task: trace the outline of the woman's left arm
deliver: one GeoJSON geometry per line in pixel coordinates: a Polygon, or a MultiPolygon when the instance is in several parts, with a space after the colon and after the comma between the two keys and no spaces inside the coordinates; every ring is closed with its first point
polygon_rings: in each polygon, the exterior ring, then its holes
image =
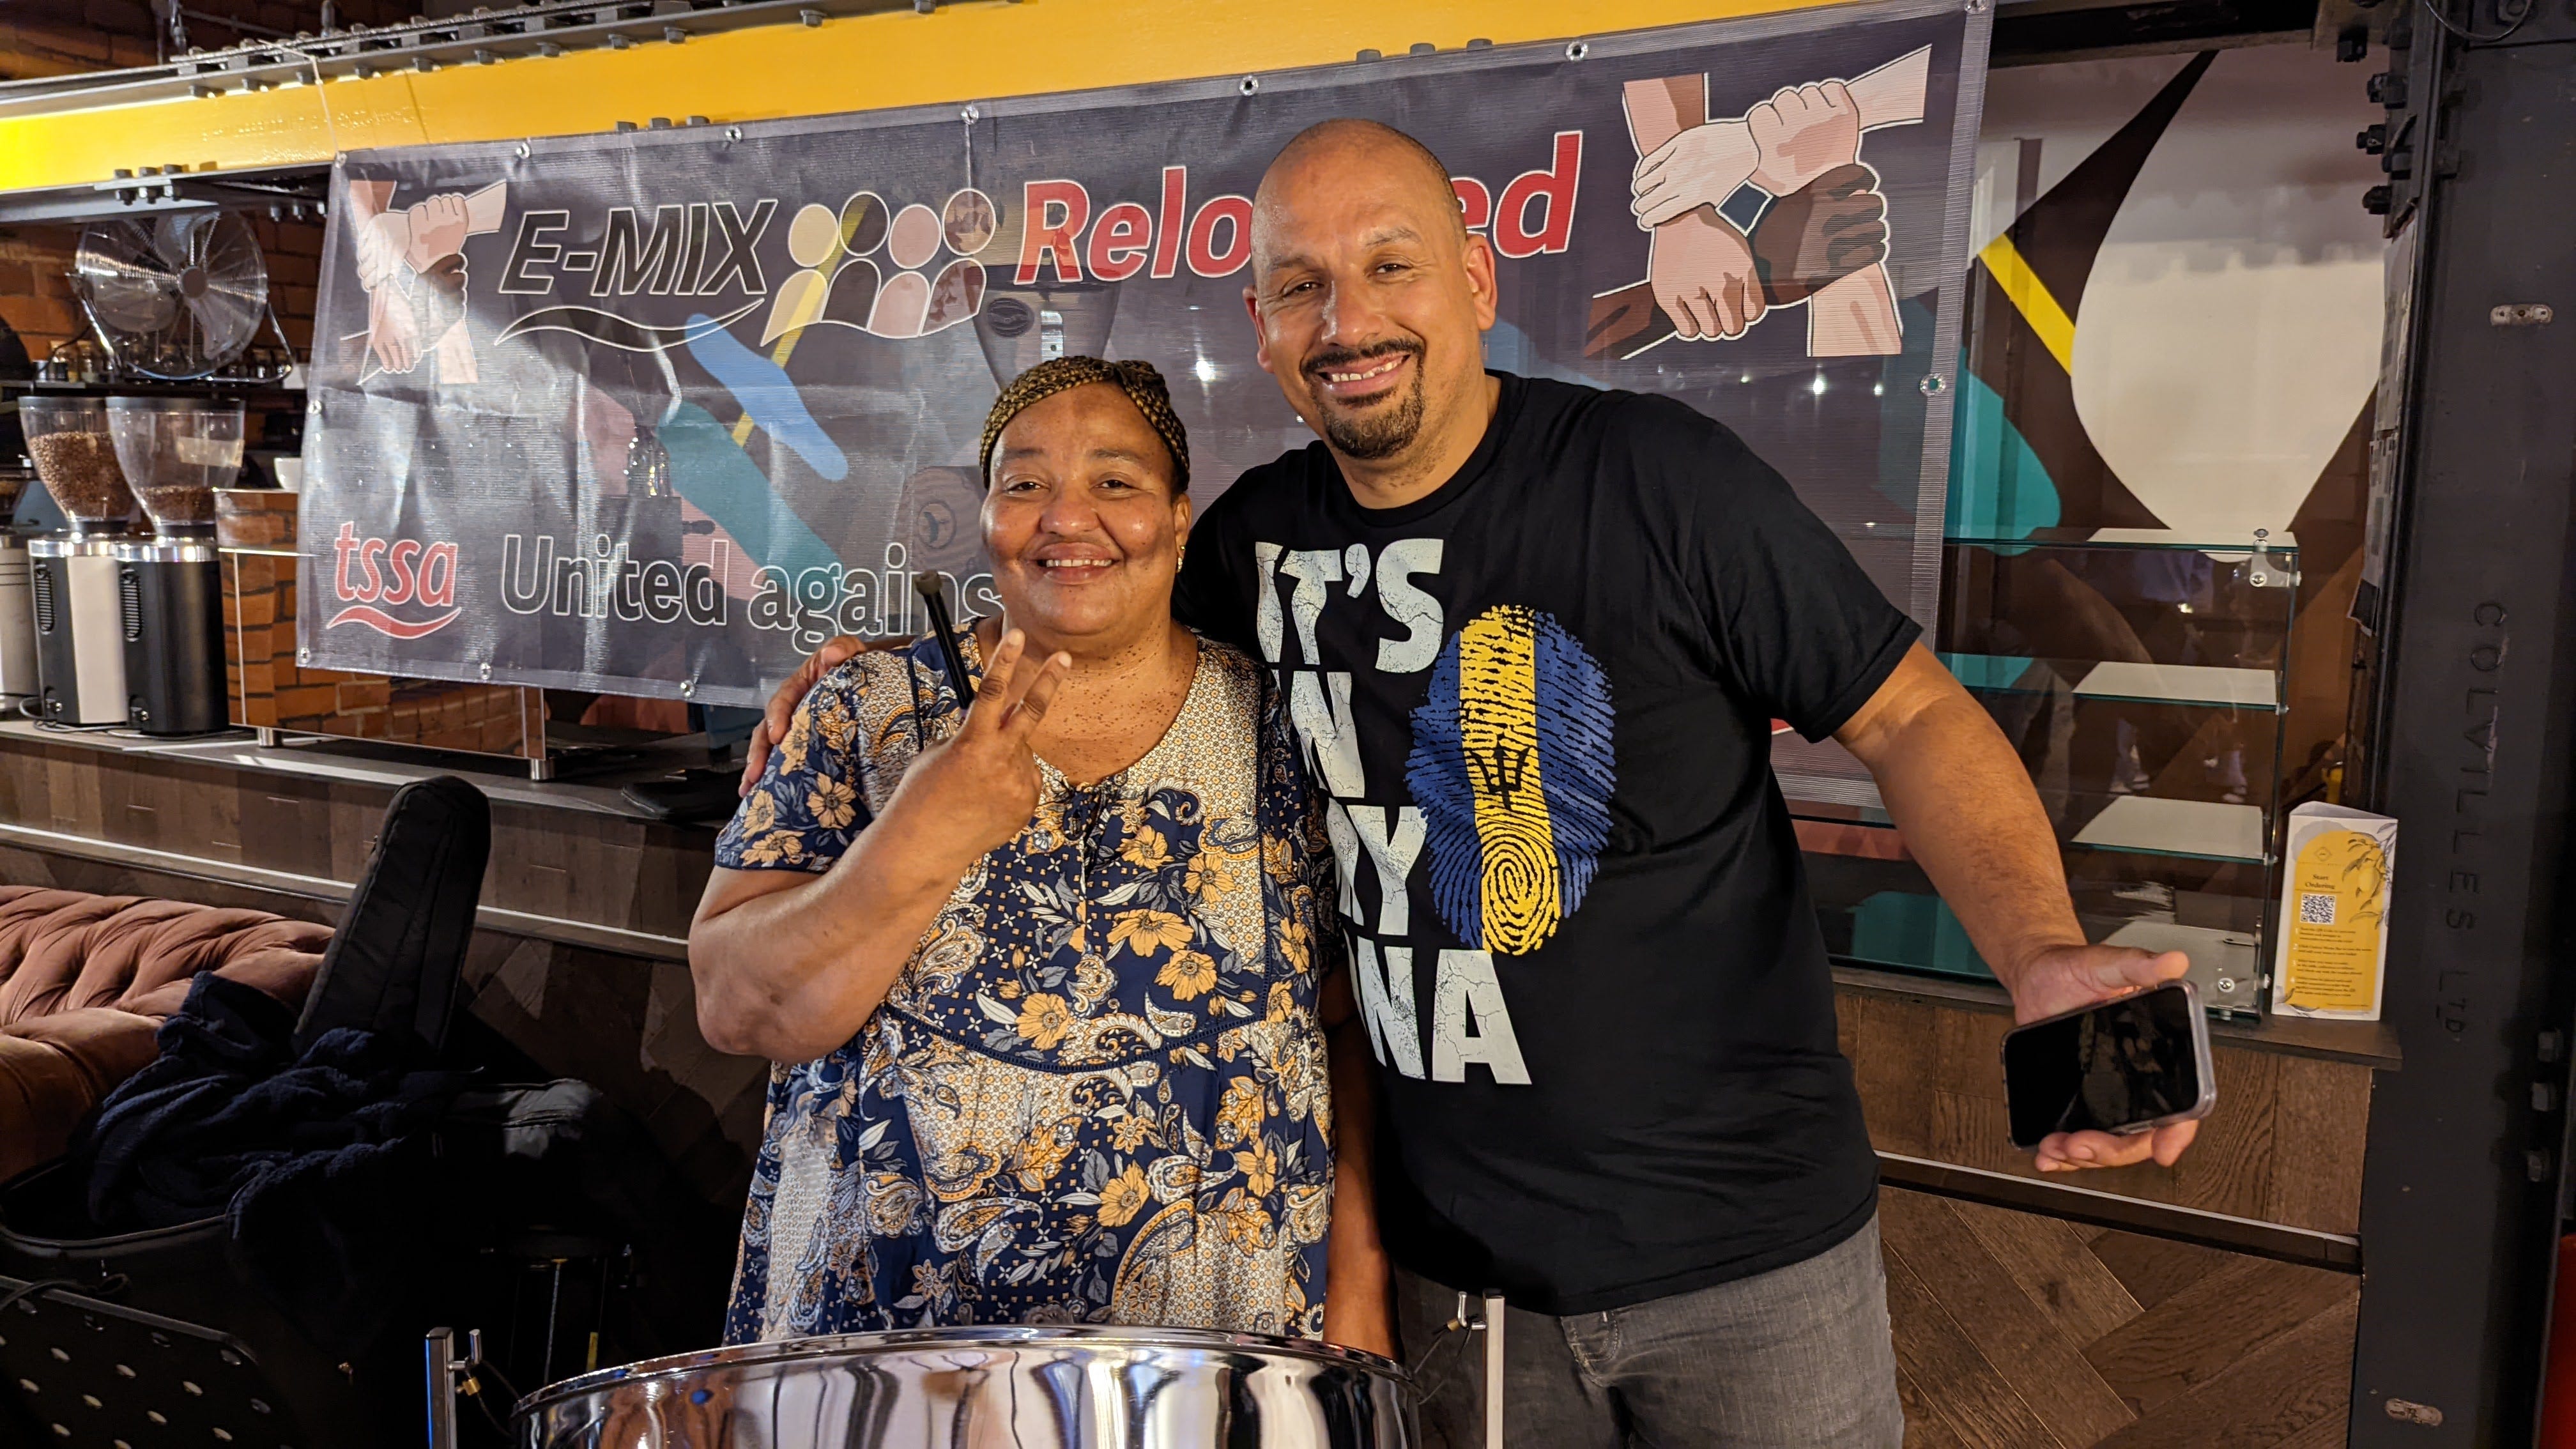
{"type": "Polygon", "coordinates": [[[1374,1067],[1365,1030],[1353,997],[1348,964],[1332,972],[1321,989],[1319,1013],[1326,1035],[1334,1118],[1334,1179],[1323,1338],[1330,1343],[1397,1359],[1389,1263],[1379,1236],[1373,1195],[1374,1067]]]}

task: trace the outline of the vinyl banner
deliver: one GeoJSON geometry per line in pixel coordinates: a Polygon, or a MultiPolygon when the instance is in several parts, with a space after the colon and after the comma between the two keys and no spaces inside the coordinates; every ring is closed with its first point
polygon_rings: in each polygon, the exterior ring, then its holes
{"type": "Polygon", "coordinates": [[[1983,0],[1907,0],[1565,42],[1358,61],[1323,69],[878,113],[347,154],[335,168],[317,322],[302,520],[303,645],[317,666],[751,704],[826,636],[921,632],[914,575],[941,574],[968,614],[997,608],[978,535],[977,435],[1000,384],[1046,356],[1081,353],[1153,361],[1172,383],[1202,508],[1242,470],[1311,440],[1256,359],[1246,308],[1252,192],[1275,151],[1304,126],[1342,114],[1380,118],[1427,142],[1452,172],[1465,220],[1499,254],[1500,320],[1486,340],[1493,368],[1674,395],[1735,428],[1843,535],[1890,598],[1928,623],[1935,603],[1970,174],[1989,20],[1983,0]]]}

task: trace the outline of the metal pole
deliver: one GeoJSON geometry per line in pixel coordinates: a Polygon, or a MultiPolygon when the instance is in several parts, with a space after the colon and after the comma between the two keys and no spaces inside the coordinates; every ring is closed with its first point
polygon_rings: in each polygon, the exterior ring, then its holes
{"type": "Polygon", "coordinates": [[[455,1371],[459,1363],[454,1354],[454,1333],[450,1328],[433,1328],[424,1336],[425,1388],[427,1403],[427,1449],[458,1449],[455,1387],[455,1371]]]}

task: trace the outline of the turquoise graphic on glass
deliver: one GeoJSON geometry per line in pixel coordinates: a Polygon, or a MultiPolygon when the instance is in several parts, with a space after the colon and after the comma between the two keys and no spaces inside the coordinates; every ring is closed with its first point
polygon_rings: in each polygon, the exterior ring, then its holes
{"type": "Polygon", "coordinates": [[[1851,910],[1852,938],[1849,957],[1860,962],[1974,977],[1991,977],[1991,972],[1970,941],[1961,923],[1938,896],[1885,890],[1870,896],[1851,910]]]}
{"type": "Polygon", "coordinates": [[[2032,448],[2005,415],[2004,400],[1990,385],[1961,366],[1953,425],[1947,536],[1956,540],[2012,542],[2061,522],[2061,501],[2055,485],[2032,448]]]}

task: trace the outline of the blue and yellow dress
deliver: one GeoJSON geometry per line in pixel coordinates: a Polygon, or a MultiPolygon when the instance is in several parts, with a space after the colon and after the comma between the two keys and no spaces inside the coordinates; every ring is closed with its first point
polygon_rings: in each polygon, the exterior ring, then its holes
{"type": "MultiPolygon", "coordinates": [[[[1202,639],[1194,681],[1166,736],[1130,768],[1085,789],[1041,761],[1041,797],[1030,825],[967,871],[873,1016],[845,1046],[815,1061],[774,1067],[726,1327],[727,1342],[936,1325],[1115,1322],[1315,1336],[1321,1332],[1332,1165],[1330,1097],[1315,991],[1340,957],[1331,858],[1319,812],[1266,674],[1238,651],[1202,639]]],[[[962,717],[928,641],[908,651],[864,654],[823,677],[717,846],[717,863],[732,869],[828,870],[884,805],[917,752],[952,733],[962,717]]]]}

